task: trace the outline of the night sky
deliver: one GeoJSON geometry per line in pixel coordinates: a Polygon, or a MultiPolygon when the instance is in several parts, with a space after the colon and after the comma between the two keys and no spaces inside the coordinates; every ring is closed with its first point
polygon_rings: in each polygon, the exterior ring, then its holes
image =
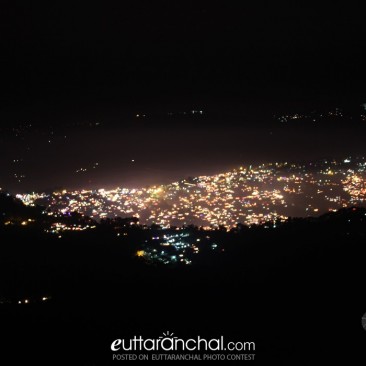
{"type": "Polygon", "coordinates": [[[126,186],[168,182],[188,175],[207,174],[229,169],[241,163],[261,162],[276,159],[313,159],[325,156],[339,156],[364,153],[363,140],[366,122],[360,120],[361,103],[365,102],[366,62],[365,42],[366,26],[361,9],[334,3],[330,6],[314,7],[296,4],[284,6],[276,2],[270,6],[218,1],[143,1],[72,5],[61,2],[53,2],[46,5],[19,4],[9,1],[2,4],[0,14],[1,69],[0,96],[1,100],[0,161],[2,168],[0,187],[14,191],[53,189],[57,187],[111,186],[115,185],[126,186]],[[311,123],[307,120],[298,124],[278,122],[278,116],[294,113],[320,113],[342,107],[347,113],[343,120],[311,123]]]}

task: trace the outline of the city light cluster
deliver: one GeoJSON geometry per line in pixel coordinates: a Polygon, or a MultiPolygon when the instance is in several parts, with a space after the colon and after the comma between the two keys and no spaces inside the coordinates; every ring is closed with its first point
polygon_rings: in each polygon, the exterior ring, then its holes
{"type": "MultiPolygon", "coordinates": [[[[180,227],[192,224],[208,229],[222,226],[228,229],[234,227],[239,223],[250,225],[259,224],[270,221],[284,221],[290,216],[310,216],[365,202],[366,198],[366,162],[364,158],[347,158],[341,161],[325,160],[303,164],[299,163],[269,163],[256,166],[243,166],[224,173],[187,179],[169,184],[143,188],[129,189],[125,188],[86,190],[68,190],[56,191],[50,194],[42,193],[20,194],[16,195],[27,205],[41,204],[51,211],[53,215],[66,215],[74,211],[97,220],[109,217],[136,217],[142,225],[158,224],[165,228],[176,226],[180,227]]],[[[66,230],[62,227],[53,227],[55,231],[66,230]]],[[[79,230],[75,227],[69,230],[79,230]]]]}

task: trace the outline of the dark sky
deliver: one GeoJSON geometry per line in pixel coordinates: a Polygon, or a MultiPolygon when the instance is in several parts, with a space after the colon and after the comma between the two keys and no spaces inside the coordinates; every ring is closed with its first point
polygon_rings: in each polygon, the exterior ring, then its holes
{"type": "Polygon", "coordinates": [[[75,104],[105,103],[111,102],[128,104],[168,98],[245,98],[262,97],[271,98],[276,95],[305,97],[329,95],[341,97],[362,93],[365,82],[365,34],[366,26],[361,9],[338,2],[328,5],[310,7],[296,3],[286,6],[277,1],[269,5],[251,5],[234,1],[129,1],[88,3],[67,5],[63,2],[48,2],[46,6],[32,3],[18,5],[8,0],[1,11],[1,94],[3,102],[16,104],[37,102],[41,105],[61,104],[66,110],[75,104]]]}
{"type": "MultiPolygon", "coordinates": [[[[239,161],[291,156],[299,158],[347,152],[361,134],[348,127],[347,134],[338,128],[325,127],[321,130],[307,129],[303,132],[283,129],[273,132],[266,122],[274,113],[351,104],[358,105],[365,100],[366,26],[362,10],[336,2],[332,4],[312,7],[295,2],[286,6],[279,3],[251,5],[234,1],[186,1],[124,1],[75,4],[62,2],[50,2],[46,4],[2,2],[0,13],[0,44],[2,55],[0,62],[0,117],[2,125],[10,127],[26,123],[39,126],[37,132],[32,131],[22,139],[14,139],[3,133],[0,141],[2,164],[11,176],[16,173],[10,161],[20,155],[25,161],[21,170],[27,170],[27,177],[17,189],[84,184],[79,176],[73,177],[71,172],[78,168],[101,159],[105,170],[91,183],[107,185],[116,182],[148,183],[169,180],[181,175],[204,173],[231,166],[239,161]],[[205,110],[205,119],[165,119],[158,116],[169,111],[189,111],[196,108],[205,110]],[[52,131],[59,135],[67,134],[70,144],[64,145],[49,138],[52,131]],[[92,132],[73,125],[98,122],[104,127],[92,132]],[[144,161],[138,169],[130,164],[135,156],[144,161]],[[148,113],[148,119],[142,122],[135,119],[136,113],[148,113]],[[309,153],[308,138],[316,141],[313,153],[309,153]],[[70,126],[61,131],[52,130],[63,125],[70,126]],[[60,171],[51,170],[56,160],[60,171]],[[349,136],[340,144],[344,136],[349,136]]],[[[13,184],[4,178],[0,185],[13,188],[13,184]]]]}

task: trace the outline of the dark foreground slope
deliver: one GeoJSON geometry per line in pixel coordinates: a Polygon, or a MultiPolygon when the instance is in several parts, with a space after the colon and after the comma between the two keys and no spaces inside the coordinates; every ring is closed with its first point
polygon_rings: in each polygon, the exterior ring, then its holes
{"type": "Polygon", "coordinates": [[[364,296],[365,268],[366,211],[360,208],[346,209],[311,220],[294,219],[274,229],[262,227],[250,228],[241,227],[231,232],[217,231],[209,233],[224,246],[219,253],[201,252],[192,266],[166,266],[146,264],[134,256],[137,246],[149,230],[129,229],[126,238],[118,241],[113,228],[98,226],[95,230],[66,235],[61,239],[54,235],[45,234],[42,226],[2,225],[0,230],[1,348],[0,358],[11,360],[11,365],[25,361],[40,364],[107,365],[112,359],[110,344],[115,338],[131,338],[135,335],[155,338],[167,331],[173,332],[180,337],[218,337],[223,334],[226,339],[256,341],[256,363],[267,365],[314,365],[336,360],[349,364],[356,364],[365,354],[366,332],[361,325],[361,319],[366,310],[364,296]]]}

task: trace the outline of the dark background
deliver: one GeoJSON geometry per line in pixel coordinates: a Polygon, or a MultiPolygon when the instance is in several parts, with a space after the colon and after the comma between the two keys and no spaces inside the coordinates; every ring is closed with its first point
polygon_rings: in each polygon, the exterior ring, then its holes
{"type": "Polygon", "coordinates": [[[217,98],[224,100],[235,98],[242,100],[267,98],[271,100],[285,97],[300,98],[350,98],[364,94],[365,28],[361,9],[341,2],[312,6],[301,4],[284,5],[281,1],[270,5],[215,1],[166,1],[100,2],[96,4],[69,4],[62,2],[49,3],[45,5],[30,3],[17,4],[9,1],[2,4],[1,18],[2,76],[1,94],[3,102],[18,106],[30,103],[36,112],[35,102],[49,111],[57,105],[61,112],[70,113],[95,104],[101,108],[109,103],[127,106],[131,103],[162,103],[167,99],[176,102],[193,98],[217,98]]]}
{"type": "Polygon", "coordinates": [[[0,45],[2,52],[0,63],[0,118],[3,127],[0,132],[0,160],[4,170],[0,186],[13,192],[62,188],[133,186],[165,183],[188,176],[222,172],[238,165],[275,160],[305,160],[365,153],[362,147],[365,123],[357,124],[348,118],[336,124],[316,125],[306,123],[299,128],[290,124],[284,126],[273,123],[274,115],[327,110],[337,107],[357,110],[365,100],[365,24],[361,9],[338,2],[313,6],[301,4],[285,5],[277,2],[271,5],[216,1],[151,1],[80,3],[49,2],[45,4],[2,2],[0,14],[0,45]],[[167,112],[203,110],[202,118],[175,116],[167,119],[167,112]],[[90,167],[97,161],[99,168],[91,174],[75,174],[77,169],[90,167]],[[136,118],[137,114],[146,114],[145,118],[136,118]]]}

